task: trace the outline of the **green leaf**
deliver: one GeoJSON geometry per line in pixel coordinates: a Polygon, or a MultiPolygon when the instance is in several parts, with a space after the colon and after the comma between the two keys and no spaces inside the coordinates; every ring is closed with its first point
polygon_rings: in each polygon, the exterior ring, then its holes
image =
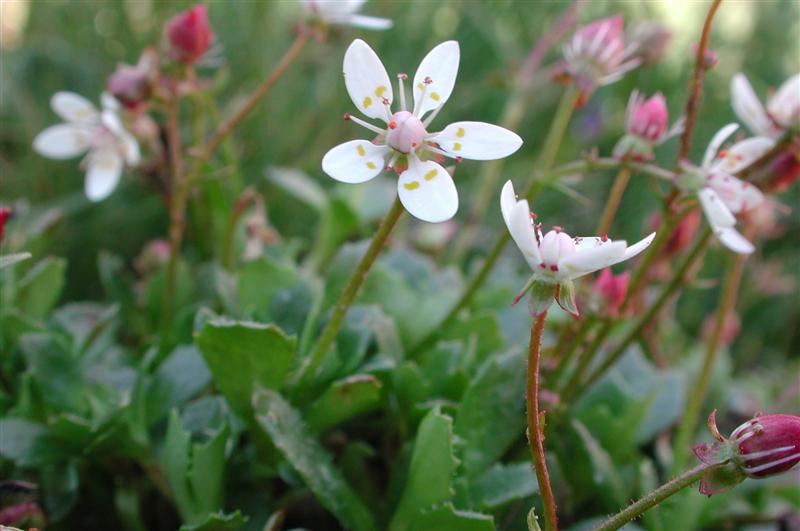
{"type": "Polygon", "coordinates": [[[370,512],[345,481],[340,471],[333,465],[332,458],[319,443],[298,412],[277,392],[268,390],[259,390],[253,396],[253,405],[258,423],[269,435],[275,445],[287,460],[303,479],[307,486],[316,496],[321,504],[333,513],[344,527],[356,531],[377,529],[370,512]]]}
{"type": "Polygon", "coordinates": [[[418,531],[495,531],[494,518],[490,515],[456,510],[451,503],[446,503],[420,515],[416,518],[412,530],[418,531]]]}
{"type": "Polygon", "coordinates": [[[63,445],[52,436],[44,425],[21,418],[7,417],[0,419],[0,455],[4,458],[15,462],[18,466],[25,467],[41,466],[58,462],[66,458],[68,454],[63,445]]]}
{"type": "Polygon", "coordinates": [[[449,500],[453,496],[452,478],[458,463],[453,453],[453,433],[452,418],[443,414],[437,408],[430,411],[420,423],[409,467],[409,472],[403,492],[389,527],[390,531],[400,531],[422,528],[415,526],[416,519],[435,505],[449,500]]]}
{"type": "Polygon", "coordinates": [[[351,418],[373,410],[380,407],[383,383],[372,375],[360,374],[337,381],[330,385],[314,403],[310,405],[305,415],[306,421],[312,430],[320,433],[351,418]]]}
{"type": "Polygon", "coordinates": [[[244,419],[252,419],[251,396],[256,388],[279,389],[285,381],[295,350],[296,340],[286,336],[277,326],[245,322],[234,322],[221,319],[215,319],[205,324],[196,339],[196,343],[205,359],[215,384],[225,397],[232,409],[244,419]]]}
{"type": "MultiPolygon", "coordinates": [[[[622,506],[627,502],[628,492],[615,464],[608,453],[597,441],[583,424],[577,420],[573,420],[571,426],[582,442],[583,450],[588,455],[591,465],[591,476],[596,488],[596,492],[601,493],[611,507],[622,506]]],[[[562,468],[567,467],[566,463],[562,468]]]]}
{"type": "Polygon", "coordinates": [[[524,401],[526,376],[524,353],[518,349],[487,360],[470,383],[464,395],[455,419],[454,432],[463,443],[460,455],[463,462],[463,472],[466,477],[472,477],[479,473],[502,456],[513,442],[519,438],[525,427],[525,405],[524,401]]]}
{"type": "Polygon", "coordinates": [[[472,506],[479,509],[493,509],[504,505],[512,501],[530,496],[538,492],[538,484],[536,476],[531,464],[526,462],[507,465],[497,463],[471,481],[468,486],[469,497],[472,502],[472,506]]]}
{"type": "Polygon", "coordinates": [[[31,253],[23,252],[24,253],[19,253],[1,256],[0,257],[0,270],[11,266],[15,264],[31,258],[31,253]]]}
{"type": "Polygon", "coordinates": [[[209,514],[201,523],[183,525],[179,531],[236,531],[246,524],[249,519],[239,511],[229,514],[217,513],[209,514]]]}
{"type": "Polygon", "coordinates": [[[59,298],[64,285],[66,264],[65,259],[48,257],[38,263],[20,280],[16,297],[16,306],[23,312],[35,318],[43,318],[47,316],[59,298]]]}
{"type": "Polygon", "coordinates": [[[174,350],[158,368],[147,385],[145,391],[147,418],[149,425],[161,419],[173,408],[181,405],[193,397],[211,382],[211,374],[198,350],[193,346],[180,346],[174,350]]]}
{"type": "Polygon", "coordinates": [[[245,318],[250,318],[262,320],[270,320],[273,299],[278,293],[291,288],[301,282],[300,276],[292,266],[266,257],[262,257],[244,265],[239,273],[237,294],[239,314],[245,318]]]}

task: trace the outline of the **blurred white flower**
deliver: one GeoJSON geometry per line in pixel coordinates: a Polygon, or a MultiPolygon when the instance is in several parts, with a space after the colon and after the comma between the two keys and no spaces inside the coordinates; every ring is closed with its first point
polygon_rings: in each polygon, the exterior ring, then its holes
{"type": "Polygon", "coordinates": [[[118,115],[118,102],[105,92],[102,96],[103,110],[99,111],[91,102],[79,95],[69,92],[58,92],[51,98],[51,108],[66,122],[48,128],[37,135],[33,143],[34,150],[42,156],[59,160],[68,159],[89,152],[80,165],[86,169],[85,190],[87,197],[93,201],[99,201],[107,197],[117,185],[124,165],[133,166],[137,165],[140,159],[139,145],[135,138],[124,129],[118,115]]]}
{"type": "Polygon", "coordinates": [[[764,137],[753,137],[736,143],[728,150],[720,151],[720,147],[738,128],[738,124],[728,124],[714,135],[705,153],[702,164],[699,168],[687,163],[683,163],[684,173],[679,177],[677,185],[688,191],[696,193],[709,223],[720,242],[732,251],[742,254],[748,254],[754,251],[754,246],[735,229],[736,219],[734,215],[752,209],[762,203],[764,197],[760,190],[753,185],[731,175],[738,172],[766,153],[773,146],[773,141],[764,137]]]}
{"type": "Polygon", "coordinates": [[[346,51],[343,68],[347,90],[354,104],[367,117],[385,122],[386,127],[379,127],[346,113],[345,119],[352,120],[378,135],[372,140],[354,140],[334,147],[322,159],[322,169],[331,177],[344,183],[361,183],[376,177],[385,167],[392,167],[399,175],[397,188],[399,197],[406,210],[419,219],[430,222],[441,222],[454,217],[458,207],[458,197],[454,181],[446,169],[428,157],[450,157],[456,159],[490,160],[505,157],[515,152],[522,144],[521,138],[507,129],[483,122],[456,122],[435,133],[428,133],[427,128],[452,93],[458,71],[460,51],[457,41],[447,41],[433,48],[421,62],[413,79],[413,112],[407,110],[404,86],[405,74],[398,74],[400,111],[392,113],[393,90],[387,72],[375,52],[362,40],[355,40],[346,51]]]}
{"type": "Polygon", "coordinates": [[[731,80],[731,97],[733,109],[737,115],[750,129],[753,133],[774,139],[781,137],[788,130],[800,127],[800,74],[796,74],[787,80],[768,100],[765,108],[759,100],[745,75],[738,72],[731,80]]]}
{"type": "Polygon", "coordinates": [[[390,19],[360,15],[359,16],[358,12],[367,0],[300,0],[301,4],[307,13],[313,18],[319,19],[326,24],[348,25],[367,29],[382,30],[388,29],[392,27],[393,23],[390,19]]]}
{"type": "MultiPolygon", "coordinates": [[[[570,282],[575,279],[632,258],[646,249],[653,241],[655,232],[630,247],[622,240],[611,240],[604,235],[589,237],[572,237],[558,226],[544,234],[535,222],[535,216],[530,210],[528,200],[517,200],[512,182],[508,180],[501,191],[501,211],[508,230],[533,272],[531,279],[515,301],[522,297],[534,282],[560,286],[562,292],[572,290],[570,282]]],[[[560,297],[561,293],[556,293],[560,303],[565,310],[575,314],[574,305],[564,304],[560,297]]]]}

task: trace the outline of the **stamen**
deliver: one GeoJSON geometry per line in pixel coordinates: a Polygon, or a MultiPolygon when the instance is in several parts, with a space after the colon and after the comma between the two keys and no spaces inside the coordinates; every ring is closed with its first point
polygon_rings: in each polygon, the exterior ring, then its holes
{"type": "Polygon", "coordinates": [[[400,105],[401,107],[401,111],[407,111],[406,99],[405,94],[404,82],[408,77],[406,73],[401,73],[397,74],[398,81],[400,105]]]}
{"type": "Polygon", "coordinates": [[[435,146],[430,142],[426,142],[425,148],[429,151],[446,157],[451,158],[460,159],[460,157],[455,157],[451,154],[446,152],[435,146]]]}
{"type": "Polygon", "coordinates": [[[431,122],[435,119],[438,114],[443,107],[443,105],[439,105],[423,122],[424,127],[427,129],[427,128],[431,122]]]}
{"type": "Polygon", "coordinates": [[[415,103],[413,115],[418,118],[422,108],[422,103],[424,102],[427,92],[428,86],[432,83],[432,79],[428,76],[426,76],[423,81],[423,85],[418,99],[415,98],[415,103]]]}
{"type": "Polygon", "coordinates": [[[347,121],[352,121],[378,134],[385,134],[386,130],[378,128],[378,127],[348,113],[345,113],[344,118],[347,121]]]}
{"type": "Polygon", "coordinates": [[[606,233],[603,233],[600,238],[601,242],[605,242],[608,241],[608,237],[606,233]]]}
{"type": "Polygon", "coordinates": [[[391,118],[392,114],[390,106],[390,101],[385,97],[382,98],[382,103],[384,107],[386,113],[386,117],[387,123],[391,118]]]}

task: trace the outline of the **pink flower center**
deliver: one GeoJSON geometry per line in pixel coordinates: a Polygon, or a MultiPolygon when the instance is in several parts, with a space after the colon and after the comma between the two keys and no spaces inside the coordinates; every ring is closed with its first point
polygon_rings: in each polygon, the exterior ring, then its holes
{"type": "Polygon", "coordinates": [[[560,259],[573,254],[576,250],[575,244],[571,236],[559,229],[553,229],[544,235],[540,244],[540,252],[542,259],[540,266],[541,269],[556,273],[559,271],[558,264],[560,259]]]}
{"type": "Polygon", "coordinates": [[[398,111],[390,118],[386,139],[388,145],[397,151],[408,154],[422,145],[427,132],[421,120],[408,111],[398,111]]]}

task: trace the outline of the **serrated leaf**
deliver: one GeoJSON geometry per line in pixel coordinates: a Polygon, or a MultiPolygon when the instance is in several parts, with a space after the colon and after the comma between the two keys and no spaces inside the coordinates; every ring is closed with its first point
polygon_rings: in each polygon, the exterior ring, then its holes
{"type": "Polygon", "coordinates": [[[407,479],[400,499],[389,527],[390,531],[401,531],[421,528],[415,525],[416,519],[429,509],[450,499],[453,495],[452,478],[458,463],[453,453],[453,423],[450,417],[441,413],[437,408],[430,411],[421,422],[414,445],[407,479]]]}
{"type": "Polygon", "coordinates": [[[507,465],[497,463],[471,481],[468,487],[469,497],[476,509],[493,509],[504,505],[512,501],[530,496],[538,492],[538,484],[536,476],[531,464],[526,462],[507,465]]]}
{"type": "Polygon", "coordinates": [[[315,402],[310,405],[305,415],[306,420],[310,428],[314,431],[320,433],[351,418],[373,410],[380,406],[382,395],[382,382],[373,376],[364,374],[349,377],[332,383],[315,402]]]}
{"type": "Polygon", "coordinates": [[[293,337],[287,337],[277,326],[245,322],[234,322],[221,319],[206,322],[196,339],[196,343],[206,361],[215,384],[225,397],[232,409],[244,419],[252,419],[251,396],[256,388],[279,389],[284,383],[295,351],[296,341],[293,337]]]}
{"type": "Polygon", "coordinates": [[[271,438],[275,445],[300,476],[322,505],[334,514],[345,528],[357,531],[377,529],[373,516],[345,481],[340,471],[335,467],[329,454],[319,443],[298,412],[278,393],[274,391],[262,389],[254,392],[252,404],[258,423],[271,438]]]}

